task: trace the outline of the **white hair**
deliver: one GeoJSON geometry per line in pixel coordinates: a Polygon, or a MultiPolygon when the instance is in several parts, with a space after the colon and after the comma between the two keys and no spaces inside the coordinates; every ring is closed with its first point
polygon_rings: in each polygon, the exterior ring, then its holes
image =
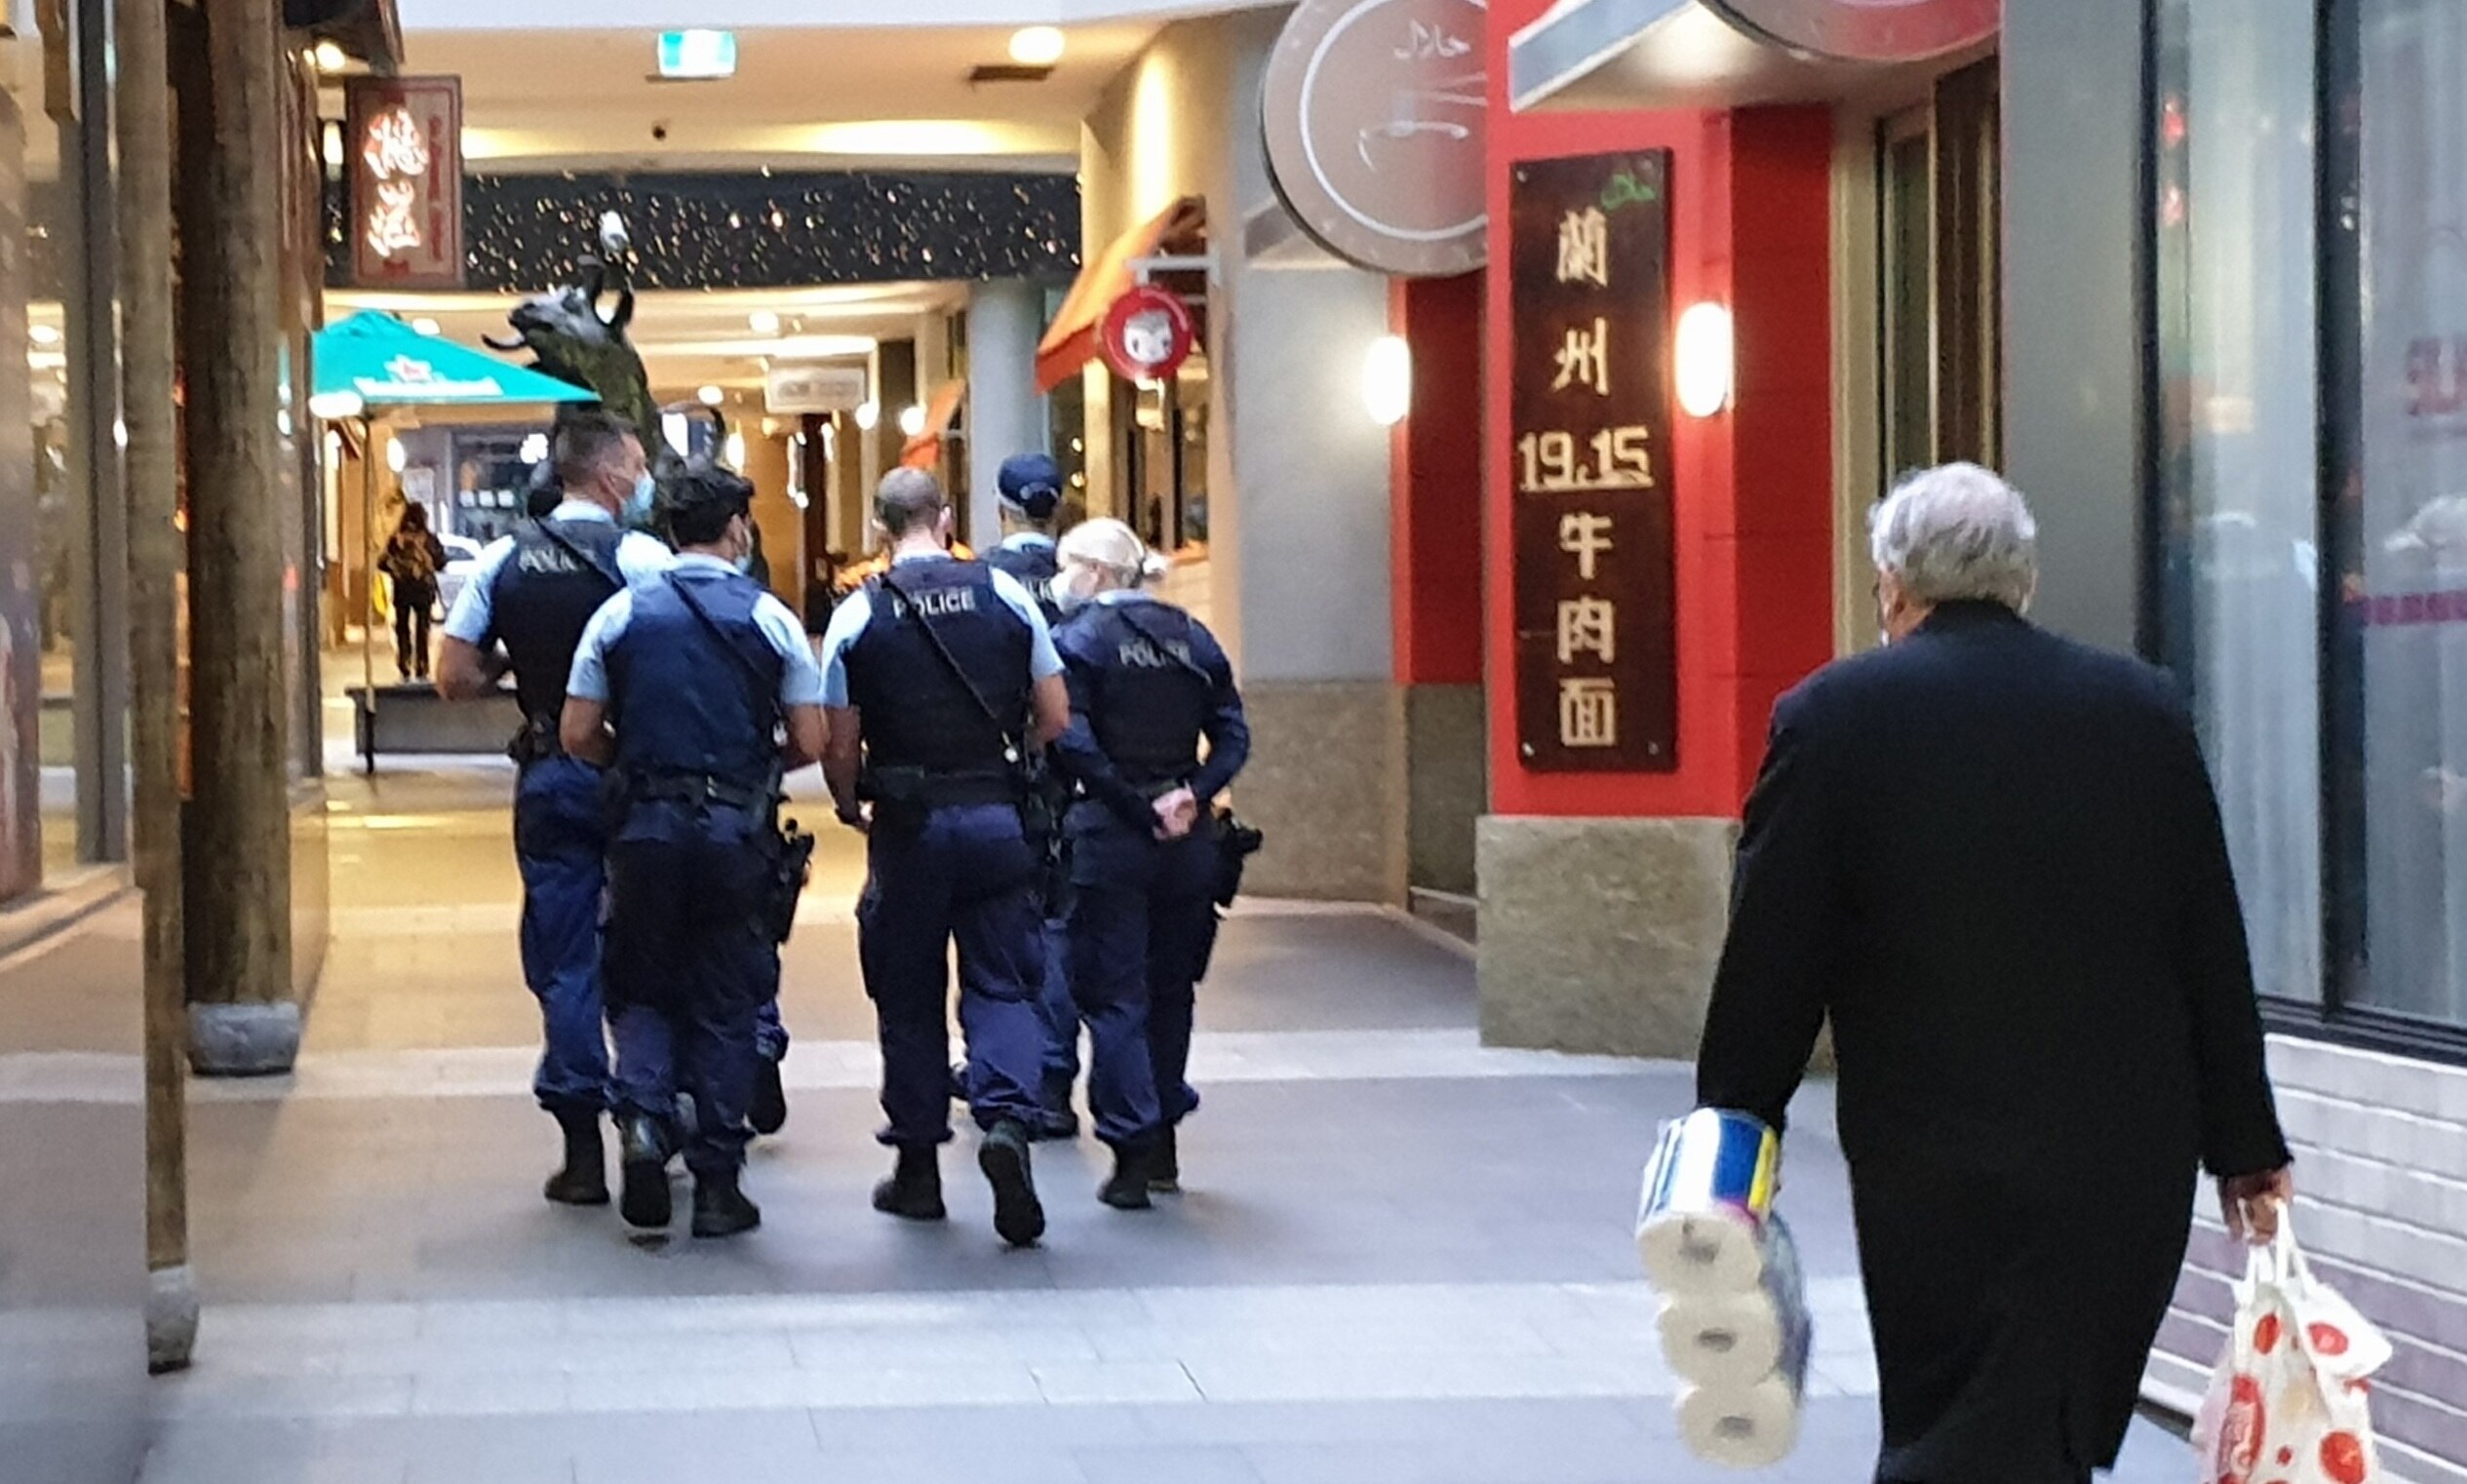
{"type": "Polygon", "coordinates": [[[1870,514],[1871,551],[1876,567],[1895,576],[1912,600],[1927,605],[1981,600],[1997,602],[2017,611],[2027,608],[2037,587],[2036,523],[2020,493],[1998,475],[1976,464],[1959,461],[1906,476],[1870,514]]]}
{"type": "Polygon", "coordinates": [[[1075,526],[1059,542],[1057,555],[1060,562],[1096,567],[1114,579],[1122,588],[1134,588],[1162,577],[1169,568],[1164,559],[1153,552],[1128,525],[1110,518],[1094,518],[1075,526]]]}

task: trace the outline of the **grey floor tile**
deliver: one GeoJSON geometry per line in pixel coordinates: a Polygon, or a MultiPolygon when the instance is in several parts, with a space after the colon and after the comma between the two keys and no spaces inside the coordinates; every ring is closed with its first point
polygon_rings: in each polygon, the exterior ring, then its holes
{"type": "Polygon", "coordinates": [[[1164,1445],[1133,1448],[1096,1448],[1079,1450],[1074,1455],[1088,1484],[1264,1484],[1246,1457],[1236,1448],[1164,1445]]]}

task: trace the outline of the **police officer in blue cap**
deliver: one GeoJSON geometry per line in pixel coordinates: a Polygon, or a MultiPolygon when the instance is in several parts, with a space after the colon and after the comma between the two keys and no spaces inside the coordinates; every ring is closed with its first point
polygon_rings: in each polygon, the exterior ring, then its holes
{"type": "Polygon", "coordinates": [[[545,1186],[549,1201],[593,1206],[608,1201],[600,1115],[609,1103],[609,1069],[604,1025],[600,931],[606,837],[600,769],[561,748],[557,731],[569,671],[586,623],[599,607],[626,586],[656,579],[669,565],[670,551],[654,538],[625,530],[620,520],[648,506],[653,492],[642,447],[628,427],[594,410],[569,416],[559,428],[554,452],[563,494],[550,513],[490,545],[448,616],[439,671],[439,690],[451,700],[470,700],[490,694],[510,667],[526,722],[511,751],[520,765],[513,834],[525,893],[520,941],[525,979],[543,1010],[544,1048],[534,1080],[536,1100],[565,1129],[566,1162],[545,1186]]]}
{"type": "Polygon", "coordinates": [[[1058,596],[1074,611],[1057,634],[1073,708],[1069,729],[1055,747],[1059,762],[1083,792],[1068,818],[1074,898],[1069,926],[1070,984],[1092,1035],[1090,1097],[1098,1137],[1116,1151],[1116,1166],[1099,1198],[1116,1209],[1145,1209],[1154,1191],[1179,1189],[1178,1125],[1198,1104],[1187,1081],[1195,992],[1215,943],[1221,862],[1211,804],[1247,762],[1251,737],[1229,659],[1203,623],[1141,590],[1163,569],[1130,527],[1116,520],[1094,520],[1077,527],[1061,543],[1058,596]]]}
{"type": "Polygon", "coordinates": [[[1006,573],[949,555],[953,513],[931,475],[904,468],[884,477],[877,497],[878,527],[891,549],[888,566],[835,610],[822,645],[831,740],[824,769],[842,821],[869,834],[869,876],[858,909],[860,959],[868,992],[876,1006],[884,1067],[882,1141],[897,1151],[894,1174],[874,1191],[876,1209],[915,1221],[945,1217],[937,1152],[950,1137],[948,954],[957,940],[969,1106],[983,1133],[978,1161],[994,1191],[996,1230],[1012,1246],[1033,1246],[1045,1229],[1028,1155],[1046,1038],[1037,1004],[1044,974],[1038,848],[1027,825],[1029,758],[1068,724],[1068,698],[1047,622],[1027,590],[1006,573]]]}
{"type": "MultiPolygon", "coordinates": [[[[1049,624],[1058,624],[1063,615],[1053,590],[1059,563],[1054,530],[1063,495],[1063,475],[1052,457],[1040,452],[1016,455],[1004,461],[998,474],[1002,539],[985,557],[986,564],[1014,577],[1036,598],[1049,624]]],[[[1046,968],[1038,1001],[1047,1035],[1038,1117],[1031,1129],[1039,1140],[1076,1138],[1078,1126],[1071,1095],[1078,1074],[1079,1018],[1069,990],[1065,943],[1067,903],[1059,891],[1049,889],[1046,911],[1046,968]]]]}
{"type": "Polygon", "coordinates": [[[757,1019],[777,986],[781,837],[776,813],[783,774],[820,760],[825,734],[822,678],[797,616],[743,571],[752,551],[750,484],[730,471],[697,464],[672,481],[663,503],[679,555],[666,579],[616,596],[591,619],[574,662],[560,732],[568,753],[603,760],[614,770],[624,803],[610,842],[607,976],[617,1052],[615,1075],[622,1119],[622,1216],[636,1228],[662,1229],[671,1221],[666,1118],[681,1083],[696,1105],[685,1159],[695,1180],[691,1230],[697,1237],[730,1236],[760,1225],[760,1212],[739,1185],[758,1064],[757,1019]]]}

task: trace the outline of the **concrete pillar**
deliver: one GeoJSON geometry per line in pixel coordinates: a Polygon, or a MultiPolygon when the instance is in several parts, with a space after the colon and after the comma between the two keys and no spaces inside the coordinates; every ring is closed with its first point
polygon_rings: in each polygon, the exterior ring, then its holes
{"type": "Polygon", "coordinates": [[[301,1017],[293,996],[291,824],[287,777],[288,722],[283,630],[285,566],[280,525],[266,510],[282,487],[278,448],[281,218],[277,170],[282,113],[278,16],[265,0],[205,0],[208,47],[187,60],[182,101],[194,110],[181,137],[194,149],[181,199],[189,471],[193,796],[186,836],[186,947],[191,998],[190,1056],[201,1074],[243,1074],[289,1071],[297,1053],[301,1017]]]}
{"type": "Polygon", "coordinates": [[[1037,391],[1035,376],[1036,347],[1041,333],[1043,293],[1034,284],[1012,281],[978,285],[967,310],[969,385],[967,424],[971,488],[968,492],[970,528],[990,542],[1000,527],[997,478],[1001,461],[1017,453],[1047,450],[1049,437],[1044,397],[1037,391]]]}

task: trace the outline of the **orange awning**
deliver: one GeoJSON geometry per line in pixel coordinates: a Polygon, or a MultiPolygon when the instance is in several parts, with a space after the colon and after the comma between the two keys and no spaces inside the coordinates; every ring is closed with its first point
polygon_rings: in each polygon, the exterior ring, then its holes
{"type": "Polygon", "coordinates": [[[1206,217],[1203,197],[1184,197],[1155,217],[1123,234],[1086,263],[1037,351],[1037,379],[1039,392],[1049,392],[1081,370],[1096,354],[1104,318],[1116,299],[1137,282],[1132,263],[1166,253],[1202,251],[1206,217]]]}
{"type": "Polygon", "coordinates": [[[924,423],[918,434],[904,444],[900,462],[902,467],[931,471],[939,466],[942,440],[950,431],[966,389],[965,382],[955,379],[944,383],[935,392],[927,405],[924,423]]]}

